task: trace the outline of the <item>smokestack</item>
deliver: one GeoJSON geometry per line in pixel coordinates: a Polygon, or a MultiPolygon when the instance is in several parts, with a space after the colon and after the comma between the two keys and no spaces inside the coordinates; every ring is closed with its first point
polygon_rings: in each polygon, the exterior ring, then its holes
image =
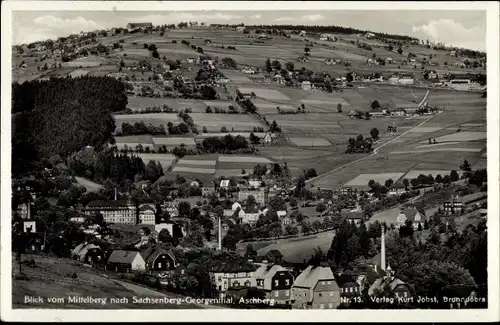
{"type": "Polygon", "coordinates": [[[218,248],[220,252],[222,249],[222,231],[221,218],[219,215],[218,222],[218,230],[219,228],[218,235],[218,248]]]}
{"type": "Polygon", "coordinates": [[[114,200],[117,201],[117,190],[115,186],[114,191],[114,200]]]}
{"type": "Polygon", "coordinates": [[[31,193],[29,193],[27,207],[27,220],[31,220],[31,193]]]}
{"type": "Polygon", "coordinates": [[[385,232],[384,225],[381,225],[381,263],[381,267],[384,272],[386,268],[386,264],[385,247],[385,232]]]}

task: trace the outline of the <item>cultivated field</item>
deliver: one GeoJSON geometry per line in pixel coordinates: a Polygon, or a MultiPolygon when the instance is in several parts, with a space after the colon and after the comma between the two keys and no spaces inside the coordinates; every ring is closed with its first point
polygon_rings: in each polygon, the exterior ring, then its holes
{"type": "Polygon", "coordinates": [[[200,131],[204,126],[208,132],[221,132],[221,128],[224,127],[229,131],[246,132],[252,132],[254,127],[258,127],[262,126],[258,122],[248,115],[238,114],[224,114],[202,113],[193,113],[189,114],[193,119],[195,124],[197,125],[200,131]]]}
{"type": "Polygon", "coordinates": [[[372,180],[381,184],[384,184],[386,180],[392,179],[395,182],[401,178],[404,174],[405,173],[383,173],[379,174],[361,174],[359,175],[355,178],[343,185],[346,186],[364,186],[368,185],[369,181],[372,180]]]}
{"type": "MultiPolygon", "coordinates": [[[[426,175],[426,176],[431,175],[434,177],[438,176],[436,175],[441,175],[442,177],[450,174],[451,170],[412,170],[405,174],[403,178],[410,180],[416,178],[421,174],[426,175]]],[[[463,173],[462,171],[456,171],[460,174],[459,175],[463,173]]]]}
{"type": "Polygon", "coordinates": [[[189,146],[196,146],[196,144],[193,138],[189,137],[153,137],[152,140],[156,146],[161,146],[165,145],[168,148],[182,145],[189,146]]]}
{"type": "Polygon", "coordinates": [[[88,67],[94,67],[102,65],[106,62],[106,59],[101,57],[93,56],[88,56],[90,57],[81,58],[71,61],[67,62],[63,62],[62,65],[64,67],[72,67],[76,68],[81,67],[85,68],[88,67]]]}
{"type": "Polygon", "coordinates": [[[291,99],[290,98],[279,91],[274,89],[258,88],[254,88],[240,87],[237,89],[239,89],[241,93],[255,93],[258,98],[261,98],[265,100],[274,101],[288,101],[291,99]]]}
{"type": "Polygon", "coordinates": [[[298,146],[308,147],[320,147],[331,146],[331,143],[327,140],[323,138],[313,137],[289,137],[290,141],[291,141],[298,146]]]}
{"type": "Polygon", "coordinates": [[[148,113],[146,114],[132,114],[114,115],[116,126],[116,131],[121,130],[122,123],[127,123],[132,124],[136,122],[143,122],[147,125],[151,124],[155,126],[164,125],[165,129],[169,121],[176,124],[180,123],[178,116],[174,113],[148,113]]]}
{"type": "Polygon", "coordinates": [[[163,168],[164,172],[167,172],[169,168],[174,161],[175,160],[175,156],[171,154],[161,154],[141,153],[135,153],[133,154],[141,158],[146,165],[151,161],[160,162],[163,168]]]}

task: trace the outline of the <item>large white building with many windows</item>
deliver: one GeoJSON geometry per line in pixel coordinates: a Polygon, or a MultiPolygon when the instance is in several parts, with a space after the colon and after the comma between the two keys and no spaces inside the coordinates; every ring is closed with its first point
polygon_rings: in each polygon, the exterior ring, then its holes
{"type": "Polygon", "coordinates": [[[137,224],[136,215],[136,208],[133,204],[126,201],[120,201],[92,201],[84,208],[83,212],[88,215],[92,215],[96,213],[101,213],[105,222],[107,223],[128,224],[137,224]]]}

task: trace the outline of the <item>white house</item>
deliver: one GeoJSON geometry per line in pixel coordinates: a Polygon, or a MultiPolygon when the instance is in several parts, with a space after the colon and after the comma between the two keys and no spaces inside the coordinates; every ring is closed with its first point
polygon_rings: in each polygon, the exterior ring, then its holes
{"type": "Polygon", "coordinates": [[[147,224],[154,225],[155,223],[155,215],[156,211],[155,207],[151,204],[142,204],[139,209],[139,220],[140,224],[147,224]]]}
{"type": "Polygon", "coordinates": [[[302,89],[308,91],[310,91],[312,88],[311,82],[309,81],[303,81],[301,85],[302,89]]]}
{"type": "Polygon", "coordinates": [[[36,221],[32,220],[34,221],[24,221],[23,224],[23,230],[26,234],[28,232],[32,233],[35,233],[36,231],[36,221]]]}
{"type": "Polygon", "coordinates": [[[299,34],[299,36],[306,36],[307,35],[306,31],[301,31],[299,34]]]}

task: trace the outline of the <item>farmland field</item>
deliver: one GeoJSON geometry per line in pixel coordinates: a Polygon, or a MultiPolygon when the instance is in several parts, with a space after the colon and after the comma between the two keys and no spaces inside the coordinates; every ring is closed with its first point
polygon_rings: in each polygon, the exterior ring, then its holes
{"type": "Polygon", "coordinates": [[[258,250],[258,253],[261,257],[271,250],[276,249],[280,251],[284,256],[284,260],[294,262],[300,263],[311,258],[315,249],[319,248],[326,254],[330,247],[334,236],[334,231],[331,231],[303,237],[279,240],[277,243],[272,243],[258,250]]]}
{"type": "Polygon", "coordinates": [[[199,128],[206,127],[209,132],[220,132],[222,127],[225,127],[228,131],[249,132],[253,131],[253,127],[257,127],[262,125],[253,119],[249,115],[237,114],[224,114],[202,113],[193,113],[189,115],[193,118],[195,124],[197,124],[199,128]]]}
{"type": "Polygon", "coordinates": [[[175,160],[175,156],[171,154],[162,154],[142,153],[137,153],[133,154],[136,155],[142,159],[145,164],[148,164],[149,161],[156,161],[160,162],[163,168],[164,172],[166,172],[169,168],[174,160],[175,160]]]}
{"type": "Polygon", "coordinates": [[[183,158],[178,161],[177,166],[182,165],[203,166],[215,166],[216,164],[216,160],[203,160],[187,159],[183,158]]]}
{"type": "Polygon", "coordinates": [[[153,137],[152,140],[153,141],[155,145],[164,145],[168,147],[177,146],[183,144],[187,146],[195,146],[196,144],[193,138],[187,137],[153,137]]]}
{"type": "Polygon", "coordinates": [[[486,132],[472,132],[462,131],[464,132],[459,132],[443,136],[436,138],[436,141],[442,142],[451,141],[457,142],[466,141],[470,141],[485,140],[486,138],[486,132]]]}
{"type": "Polygon", "coordinates": [[[238,162],[261,163],[265,164],[273,162],[264,157],[250,156],[246,156],[226,155],[220,155],[219,158],[219,162],[235,162],[240,163],[238,162]]]}
{"type": "Polygon", "coordinates": [[[383,173],[379,174],[361,174],[359,175],[355,178],[343,185],[346,186],[363,186],[367,185],[370,180],[372,180],[381,184],[384,184],[385,181],[391,179],[396,182],[399,179],[405,174],[403,173],[383,173]]]}
{"type": "Polygon", "coordinates": [[[180,123],[178,116],[174,113],[149,113],[145,114],[132,114],[114,115],[115,123],[116,121],[117,130],[121,130],[122,123],[130,123],[132,124],[136,122],[144,122],[146,125],[151,124],[157,126],[162,125],[166,126],[169,122],[176,123],[180,123]]]}
{"type": "Polygon", "coordinates": [[[289,97],[281,93],[280,91],[272,89],[260,88],[253,88],[239,87],[241,88],[237,88],[243,93],[250,93],[254,92],[255,93],[257,97],[264,98],[262,99],[273,101],[273,100],[278,101],[289,101],[290,99],[289,97]]]}
{"type": "Polygon", "coordinates": [[[90,57],[81,58],[71,61],[67,62],[63,62],[62,65],[64,67],[78,67],[82,66],[83,68],[90,67],[95,67],[105,63],[107,60],[101,57],[88,56],[90,57]]]}
{"type": "MultiPolygon", "coordinates": [[[[224,133],[203,133],[196,135],[197,140],[198,139],[203,139],[209,137],[223,137],[227,135],[237,136],[241,136],[247,138],[249,138],[252,132],[226,132],[224,133]]],[[[257,136],[262,139],[265,135],[267,133],[263,132],[253,132],[255,136],[257,136]]]]}
{"type": "Polygon", "coordinates": [[[314,147],[331,146],[332,144],[327,140],[323,138],[315,137],[291,137],[290,140],[291,141],[298,146],[305,146],[305,147],[309,146],[314,147]]]}
{"type": "MultiPolygon", "coordinates": [[[[426,175],[433,175],[431,176],[435,177],[438,175],[444,176],[450,174],[451,170],[411,170],[403,177],[410,180],[416,178],[421,174],[426,175]]],[[[464,172],[458,171],[459,174],[461,174],[464,172]]]]}
{"type": "Polygon", "coordinates": [[[172,172],[175,173],[180,173],[184,172],[196,174],[200,173],[201,174],[214,174],[216,169],[212,168],[192,167],[180,166],[176,165],[173,169],[172,172]]]}

